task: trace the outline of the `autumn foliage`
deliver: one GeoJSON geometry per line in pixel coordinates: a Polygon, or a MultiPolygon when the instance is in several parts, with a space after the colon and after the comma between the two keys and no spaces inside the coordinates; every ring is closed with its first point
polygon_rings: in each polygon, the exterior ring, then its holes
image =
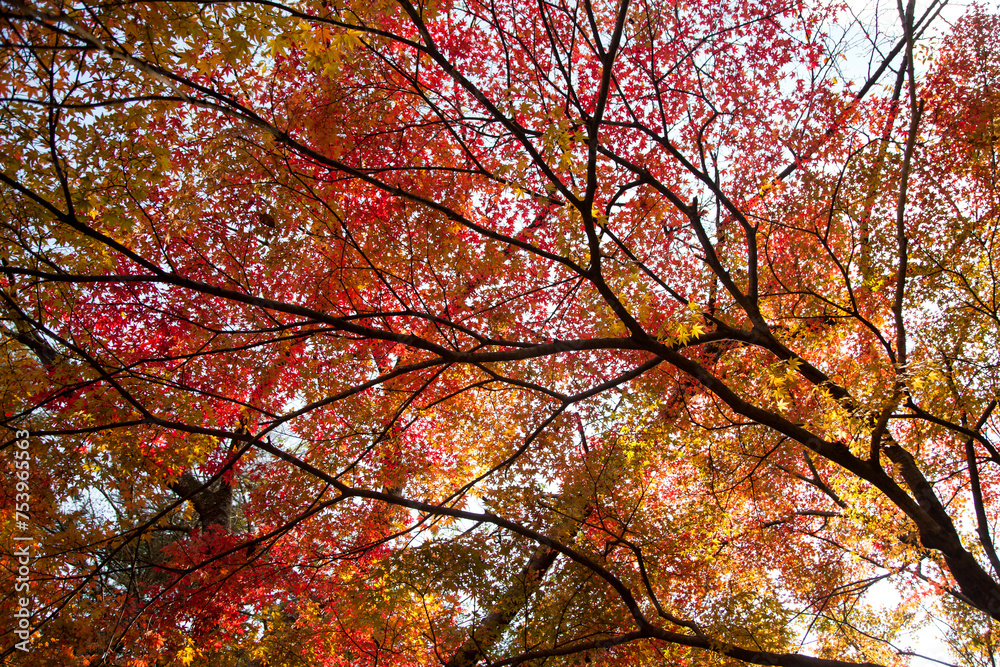
{"type": "Polygon", "coordinates": [[[960,665],[994,665],[1000,609],[998,398],[1000,394],[997,153],[1000,18],[980,6],[945,24],[938,1],[857,15],[845,6],[792,1],[338,0],[120,3],[0,0],[0,373],[4,434],[1,651],[17,665],[256,667],[268,665],[908,665],[914,633],[935,626],[960,665]],[[30,535],[31,652],[16,649],[17,536],[30,535]],[[15,433],[28,430],[30,519],[18,513],[15,433]]]}

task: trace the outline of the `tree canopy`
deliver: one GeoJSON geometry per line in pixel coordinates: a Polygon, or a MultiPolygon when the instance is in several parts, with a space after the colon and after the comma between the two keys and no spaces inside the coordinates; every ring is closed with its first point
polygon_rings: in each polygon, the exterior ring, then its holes
{"type": "Polygon", "coordinates": [[[997,152],[1000,99],[1000,17],[978,6],[946,25],[939,0],[855,12],[840,4],[782,0],[210,0],[0,0],[0,387],[4,408],[3,617],[30,603],[30,653],[16,648],[15,621],[2,628],[0,650],[17,664],[258,667],[269,665],[896,665],[919,664],[906,639],[929,622],[941,624],[957,665],[996,665],[1000,582],[995,526],[1000,510],[1000,271],[997,152]],[[22,535],[32,537],[27,593],[15,588],[22,535]],[[897,591],[900,603],[879,607],[870,591],[897,591]]]}

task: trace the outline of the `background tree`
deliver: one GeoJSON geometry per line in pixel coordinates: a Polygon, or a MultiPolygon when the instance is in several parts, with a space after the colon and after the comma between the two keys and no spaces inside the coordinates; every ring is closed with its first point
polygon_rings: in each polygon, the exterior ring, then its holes
{"type": "Polygon", "coordinates": [[[992,664],[992,624],[1000,618],[1000,561],[995,550],[997,357],[996,17],[974,8],[934,53],[922,50],[942,5],[898,7],[894,32],[863,29],[839,7],[790,2],[528,2],[498,1],[28,3],[2,0],[3,391],[8,431],[31,429],[34,625],[39,632],[25,664],[222,665],[308,664],[905,664],[911,655],[896,644],[927,608],[946,617],[962,664],[992,664]],[[864,594],[879,581],[895,585],[904,598],[896,609],[871,608],[864,594]],[[870,55],[862,80],[856,79],[859,49],[870,55]]]}

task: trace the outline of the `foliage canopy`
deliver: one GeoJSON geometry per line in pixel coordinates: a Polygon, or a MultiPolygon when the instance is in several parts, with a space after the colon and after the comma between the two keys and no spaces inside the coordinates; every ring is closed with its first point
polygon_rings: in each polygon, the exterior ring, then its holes
{"type": "Polygon", "coordinates": [[[5,471],[4,614],[17,609],[15,431],[30,431],[32,653],[19,654],[8,624],[0,650],[29,665],[736,665],[910,664],[904,638],[931,615],[944,622],[957,662],[995,665],[1000,573],[993,528],[1000,512],[997,147],[1000,19],[975,6],[936,42],[941,5],[891,7],[866,24],[843,7],[788,0],[426,0],[174,1],[0,0],[0,240],[5,471]],[[877,608],[866,595],[874,587],[900,591],[899,607],[877,608]]]}

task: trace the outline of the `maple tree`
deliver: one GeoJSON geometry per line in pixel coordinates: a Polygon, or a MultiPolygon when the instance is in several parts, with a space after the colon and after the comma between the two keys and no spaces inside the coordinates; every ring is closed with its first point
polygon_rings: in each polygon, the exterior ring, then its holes
{"type": "MultiPolygon", "coordinates": [[[[739,664],[787,665],[908,664],[905,634],[936,613],[961,664],[993,664],[1000,612],[1000,561],[994,545],[998,480],[997,89],[1000,19],[975,6],[928,50],[943,5],[891,7],[892,29],[867,27],[842,6],[793,2],[428,0],[73,3],[2,0],[0,198],[5,449],[30,431],[32,653],[18,652],[8,623],[4,654],[30,665],[739,664]],[[880,609],[865,594],[877,586],[899,590],[900,603],[880,609]]],[[[6,473],[3,610],[13,614],[14,459],[6,473]]]]}

